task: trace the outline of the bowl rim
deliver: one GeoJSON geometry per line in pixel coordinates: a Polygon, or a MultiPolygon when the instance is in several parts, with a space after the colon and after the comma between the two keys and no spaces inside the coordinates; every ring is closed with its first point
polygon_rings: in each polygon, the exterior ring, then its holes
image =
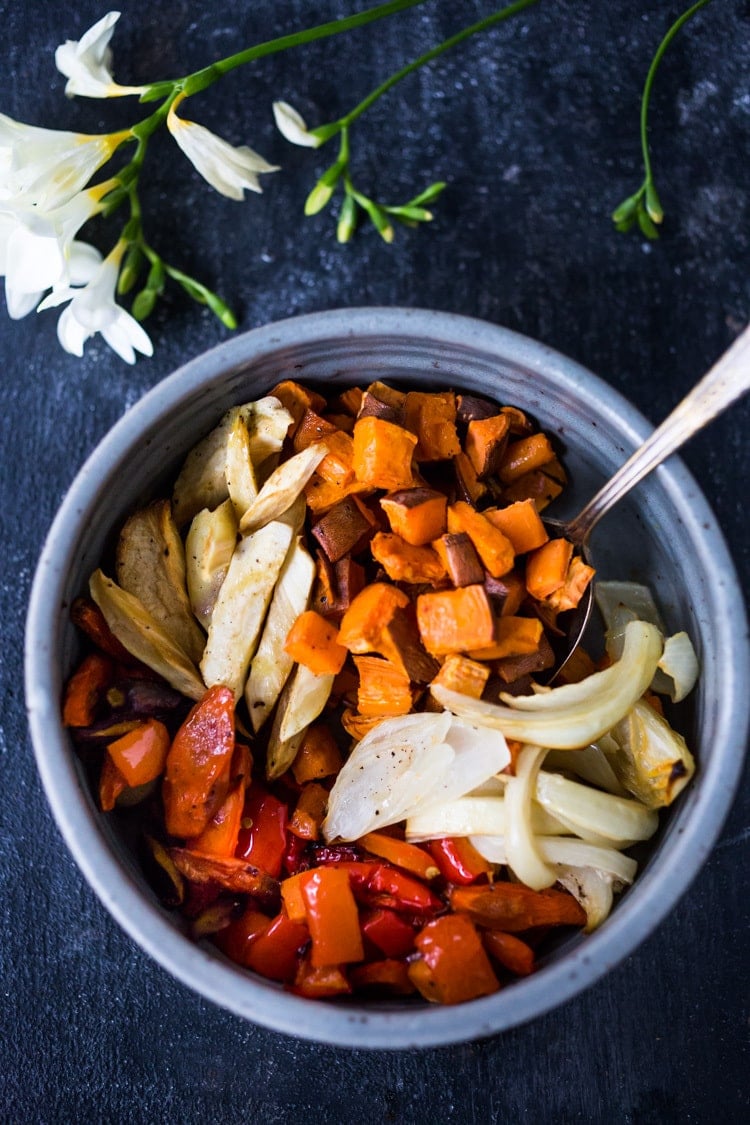
{"type": "Polygon", "coordinates": [[[109,846],[100,818],[84,794],[69,740],[60,722],[58,695],[60,676],[49,624],[59,617],[65,577],[86,511],[94,501],[101,480],[163,411],[176,409],[199,388],[284,347],[317,343],[332,338],[395,335],[451,344],[463,340],[503,361],[552,374],[568,386],[587,388],[630,448],[642,441],[654,428],[614,387],[560,352],[511,330],[465,315],[416,308],[352,307],[294,316],[253,329],[191,359],[153,387],[114,424],[79,469],[49,529],[32,584],[26,623],[25,670],[27,712],[37,766],[54,818],[73,857],[100,900],[131,938],[180,981],[218,1005],[267,1028],[296,1037],[352,1048],[423,1048],[463,1042],[502,1032],[550,1011],[587,988],[636,949],[673,908],[703,866],[725,822],[741,775],[750,720],[746,687],[750,672],[750,655],[743,598],[732,559],[712,511],[685,465],[674,456],[656,472],[661,486],[703,545],[705,559],[721,570],[723,582],[715,591],[723,652],[730,657],[723,708],[715,734],[717,747],[682,813],[685,824],[657,865],[642,872],[628,896],[627,908],[615,911],[605,926],[537,974],[497,994],[455,1007],[408,1008],[343,1006],[298,997],[241,970],[181,936],[162,909],[146,900],[138,884],[109,846]],[[250,983],[240,988],[239,974],[250,983]]]}

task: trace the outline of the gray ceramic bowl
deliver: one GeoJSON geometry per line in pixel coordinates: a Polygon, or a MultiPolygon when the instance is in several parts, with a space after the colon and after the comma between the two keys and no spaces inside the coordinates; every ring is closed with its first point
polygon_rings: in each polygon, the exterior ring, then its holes
{"type": "Polygon", "coordinates": [[[653,589],[669,626],[688,628],[703,665],[699,685],[678,720],[699,761],[697,779],[667,815],[635,884],[596,934],[569,938],[543,961],[539,972],[492,996],[453,1008],[398,1004],[338,1004],[301,999],[228,963],[212,946],[194,945],[181,931],[179,919],[160,907],[133,858],[92,799],[58,712],[62,686],[75,661],[78,641],[67,617],[71,598],[83,591],[109,536],[132,506],[174,473],[184,455],[231,404],[260,396],[282,376],[334,385],[383,379],[422,386],[459,385],[524,407],[561,440],[572,482],[562,514],[570,514],[651,430],[648,424],[619,394],[583,368],[542,345],[498,327],[454,315],[416,310],[352,309],[293,318],[248,333],[192,361],[156,387],[120,420],[80,470],[50,531],[33,586],[27,627],[26,686],[30,725],[39,768],[57,823],[81,870],[108,909],[131,937],[175,976],[206,997],[248,1019],[290,1035],[353,1047],[395,1048],[446,1044],[496,1033],[540,1015],[581,991],[636,948],[668,913],[704,863],[720,831],[738,781],[747,735],[749,665],[743,603],[732,562],[714,518],[693,479],[676,458],[661,468],[599,526],[594,544],[603,574],[646,581],[653,589]]]}

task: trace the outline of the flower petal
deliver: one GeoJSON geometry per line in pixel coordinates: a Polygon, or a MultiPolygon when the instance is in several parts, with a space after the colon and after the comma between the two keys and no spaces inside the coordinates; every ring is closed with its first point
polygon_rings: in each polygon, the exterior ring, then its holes
{"type": "Polygon", "coordinates": [[[272,107],[276,125],[286,140],[294,144],[307,147],[316,148],[323,143],[321,139],[310,133],[302,116],[288,103],[284,101],[274,101],[272,107]]]}
{"type": "Polygon", "coordinates": [[[178,145],[197,170],[215,190],[228,197],[238,201],[242,200],[246,189],[260,193],[261,189],[257,174],[275,172],[279,168],[268,163],[258,153],[246,146],[235,147],[203,126],[177,116],[176,111],[177,100],[170,109],[167,122],[169,129],[178,145]]]}
{"type": "Polygon", "coordinates": [[[90,28],[79,41],[68,40],[56,49],[55,58],[57,69],[69,79],[64,90],[67,96],[81,95],[96,98],[102,98],[141,93],[145,87],[130,87],[120,86],[114,82],[111,73],[112,53],[108,45],[121,13],[113,11],[107,14],[90,28]]]}

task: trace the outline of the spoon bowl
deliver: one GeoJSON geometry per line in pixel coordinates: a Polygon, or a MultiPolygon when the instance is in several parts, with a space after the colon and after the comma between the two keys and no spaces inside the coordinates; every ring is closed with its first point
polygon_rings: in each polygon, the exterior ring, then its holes
{"type": "MultiPolygon", "coordinates": [[[[750,390],[750,326],[746,326],[734,342],[660,425],[598,491],[573,519],[564,522],[545,518],[543,522],[551,538],[567,538],[586,563],[596,569],[589,547],[589,538],[594,527],[605,514],[649,473],[716,417],[750,390]]],[[[593,586],[589,584],[577,608],[570,612],[566,630],[555,646],[557,661],[546,683],[556,680],[579,646],[589,621],[593,604],[593,586]]]]}

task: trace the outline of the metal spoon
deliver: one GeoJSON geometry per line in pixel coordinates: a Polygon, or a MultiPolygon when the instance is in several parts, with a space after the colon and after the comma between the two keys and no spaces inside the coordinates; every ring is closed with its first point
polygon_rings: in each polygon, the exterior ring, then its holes
{"type": "MultiPolygon", "coordinates": [[[[648,474],[688,440],[750,389],[750,326],[746,326],[732,345],[660,425],[572,520],[565,522],[545,519],[545,525],[553,537],[564,537],[572,541],[586,562],[590,563],[588,540],[592,529],[611,508],[648,474]]],[[[573,617],[551,678],[555,680],[579,645],[590,616],[593,600],[593,590],[590,584],[573,617]]]]}

